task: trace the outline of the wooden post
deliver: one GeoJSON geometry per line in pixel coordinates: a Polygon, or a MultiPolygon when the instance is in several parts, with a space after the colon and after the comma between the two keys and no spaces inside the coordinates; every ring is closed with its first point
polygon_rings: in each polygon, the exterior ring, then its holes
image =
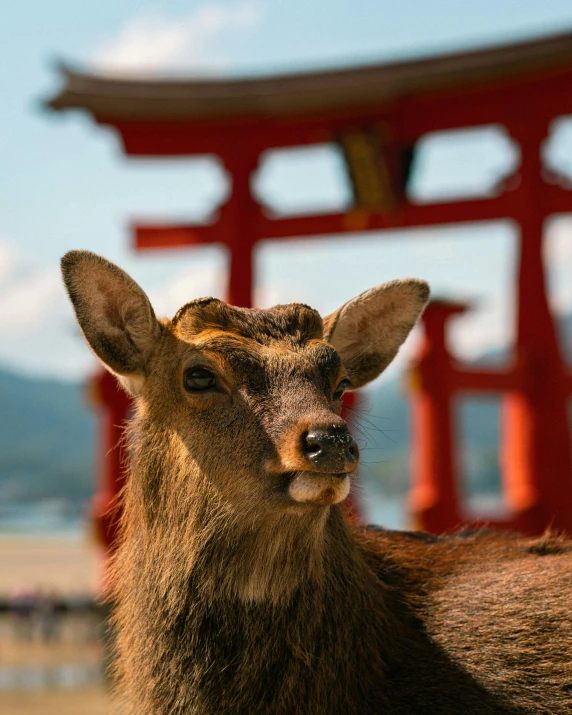
{"type": "Polygon", "coordinates": [[[223,208],[225,225],[228,231],[226,241],[230,254],[230,263],[227,301],[233,305],[241,307],[253,307],[254,274],[254,249],[258,238],[255,234],[257,217],[259,213],[259,207],[251,192],[251,178],[258,165],[258,154],[248,150],[246,142],[237,138],[235,149],[224,156],[224,163],[232,179],[232,191],[228,204],[223,208]]]}
{"type": "Polygon", "coordinates": [[[520,185],[518,195],[517,219],[521,228],[518,273],[516,368],[519,378],[519,387],[507,396],[504,411],[503,471],[508,507],[516,514],[515,525],[518,530],[533,534],[541,532],[548,525],[572,532],[572,451],[567,411],[568,381],[559,347],[558,338],[547,300],[542,250],[546,211],[543,201],[545,186],[542,176],[541,145],[544,138],[545,126],[520,127],[515,136],[521,147],[520,185]]]}
{"type": "Polygon", "coordinates": [[[118,386],[116,378],[106,370],[101,369],[92,378],[91,389],[92,401],[99,414],[98,464],[96,472],[97,484],[91,507],[92,516],[96,538],[105,551],[103,566],[102,590],[105,594],[109,588],[107,568],[108,560],[116,545],[120,512],[118,496],[125,482],[126,471],[126,455],[123,431],[133,403],[128,395],[118,386]]]}
{"type": "Polygon", "coordinates": [[[446,344],[446,323],[451,316],[462,312],[466,309],[465,305],[434,301],[427,308],[422,319],[425,330],[424,340],[416,366],[412,370],[412,429],[414,450],[412,456],[412,486],[410,494],[410,510],[415,527],[438,533],[456,526],[461,522],[457,477],[458,472],[455,448],[456,444],[452,419],[451,401],[455,388],[456,376],[446,344]]]}

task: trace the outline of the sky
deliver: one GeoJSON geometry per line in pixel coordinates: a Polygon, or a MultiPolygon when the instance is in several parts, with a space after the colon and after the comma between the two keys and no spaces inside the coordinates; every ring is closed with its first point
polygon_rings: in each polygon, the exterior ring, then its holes
{"type": "MultiPolygon", "coordinates": [[[[100,72],[154,75],[232,75],[336,66],[418,56],[497,43],[572,29],[572,4],[567,0],[481,0],[476,4],[455,0],[327,0],[217,0],[136,2],[100,0],[96,3],[21,0],[3,7],[0,31],[0,341],[0,366],[30,374],[70,379],[84,378],[95,365],[81,339],[60,282],[58,263],[62,254],[75,247],[98,252],[127,269],[149,294],[158,312],[172,315],[181,304],[199,295],[225,296],[226,254],[217,248],[137,255],[131,248],[127,227],[131,218],[200,219],[223,199],[226,187],[222,169],[208,159],[160,161],[126,160],[113,133],[95,127],[81,112],[55,116],[42,109],[42,100],[53,94],[61,83],[56,64],[61,61],[100,72]]],[[[490,224],[485,226],[453,227],[261,245],[256,257],[257,305],[302,300],[326,314],[354,295],[385,280],[412,275],[428,279],[436,294],[468,300],[475,308],[454,323],[450,344],[459,357],[466,360],[510,343],[513,337],[513,286],[517,239],[510,225],[490,224]]],[[[419,199],[471,194],[487,188],[518,162],[518,152],[501,130],[490,128],[425,138],[421,146],[413,180],[413,195],[419,199]]],[[[258,197],[274,209],[292,212],[345,206],[349,194],[339,155],[331,146],[267,155],[253,184],[258,197]]],[[[546,257],[552,302],[559,311],[572,311],[572,221],[560,217],[546,232],[546,257]]],[[[572,177],[572,122],[564,120],[557,124],[546,144],[546,161],[572,177]]]]}

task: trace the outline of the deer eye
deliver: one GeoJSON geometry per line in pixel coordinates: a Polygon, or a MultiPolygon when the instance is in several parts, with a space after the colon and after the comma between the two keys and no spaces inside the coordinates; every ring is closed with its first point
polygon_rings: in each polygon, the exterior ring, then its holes
{"type": "Polygon", "coordinates": [[[333,400],[341,400],[342,397],[346,390],[350,385],[350,381],[346,379],[340,382],[336,390],[333,394],[333,400]]]}
{"type": "Polygon", "coordinates": [[[216,385],[216,379],[212,372],[204,368],[193,368],[185,371],[184,373],[183,380],[185,389],[189,392],[198,392],[206,390],[216,385]]]}

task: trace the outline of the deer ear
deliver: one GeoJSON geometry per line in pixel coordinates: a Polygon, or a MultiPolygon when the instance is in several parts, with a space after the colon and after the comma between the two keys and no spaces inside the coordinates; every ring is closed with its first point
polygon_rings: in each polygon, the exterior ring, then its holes
{"type": "Polygon", "coordinates": [[[147,362],[161,329],[147,296],[129,275],[115,265],[99,256],[87,251],[69,251],[61,261],[63,278],[80,326],[89,345],[105,367],[120,378],[120,382],[132,393],[139,393],[145,377],[147,362]]]}
{"type": "Polygon", "coordinates": [[[357,388],[376,378],[391,362],[428,302],[430,293],[428,284],[418,279],[405,279],[386,283],[365,292],[351,300],[334,313],[324,319],[324,337],[338,352],[346,369],[352,388],[357,388]]]}

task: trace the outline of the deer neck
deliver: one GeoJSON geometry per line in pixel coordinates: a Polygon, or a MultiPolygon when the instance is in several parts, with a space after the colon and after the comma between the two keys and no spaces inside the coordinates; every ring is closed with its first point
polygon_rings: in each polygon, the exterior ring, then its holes
{"type": "Polygon", "coordinates": [[[344,558],[344,550],[355,550],[350,533],[338,507],[304,508],[257,514],[254,506],[249,514],[244,514],[222,498],[211,475],[202,471],[189,459],[172,459],[168,455],[176,450],[160,449],[152,441],[144,440],[135,448],[132,461],[133,474],[126,496],[126,540],[132,543],[125,550],[138,552],[138,559],[143,559],[138,569],[156,580],[158,590],[179,609],[181,590],[189,584],[196,584],[199,598],[211,601],[222,598],[237,599],[244,603],[286,603],[298,589],[318,589],[328,578],[328,570],[338,571],[351,563],[355,569],[355,558],[344,558]]]}
{"type": "MultiPolygon", "coordinates": [[[[211,682],[216,683],[217,703],[221,692],[245,698],[240,681],[228,677],[240,662],[256,682],[263,683],[268,659],[276,665],[284,653],[287,661],[280,664],[281,672],[288,673],[288,682],[306,678],[316,663],[327,670],[326,658],[322,652],[317,659],[312,656],[319,644],[328,643],[327,654],[337,664],[346,662],[347,643],[365,631],[363,618],[388,640],[390,620],[378,602],[380,585],[376,585],[338,507],[258,520],[245,519],[219,497],[207,475],[167,461],[149,445],[144,460],[132,459],[134,472],[126,490],[124,539],[116,565],[118,644],[124,688],[135,704],[132,713],[174,713],[171,698],[184,705],[177,712],[218,712],[218,705],[204,706],[211,682]],[[174,493],[160,488],[162,480],[171,484],[187,485],[192,476],[195,491],[174,493]],[[161,682],[174,685],[168,696],[158,687],[161,682]]],[[[349,678],[357,681],[365,666],[377,672],[383,667],[381,646],[376,641],[373,650],[357,649],[364,654],[349,678]]],[[[282,679],[274,685],[279,689],[286,687],[282,679]]],[[[240,712],[249,712],[248,702],[240,712]]]]}

